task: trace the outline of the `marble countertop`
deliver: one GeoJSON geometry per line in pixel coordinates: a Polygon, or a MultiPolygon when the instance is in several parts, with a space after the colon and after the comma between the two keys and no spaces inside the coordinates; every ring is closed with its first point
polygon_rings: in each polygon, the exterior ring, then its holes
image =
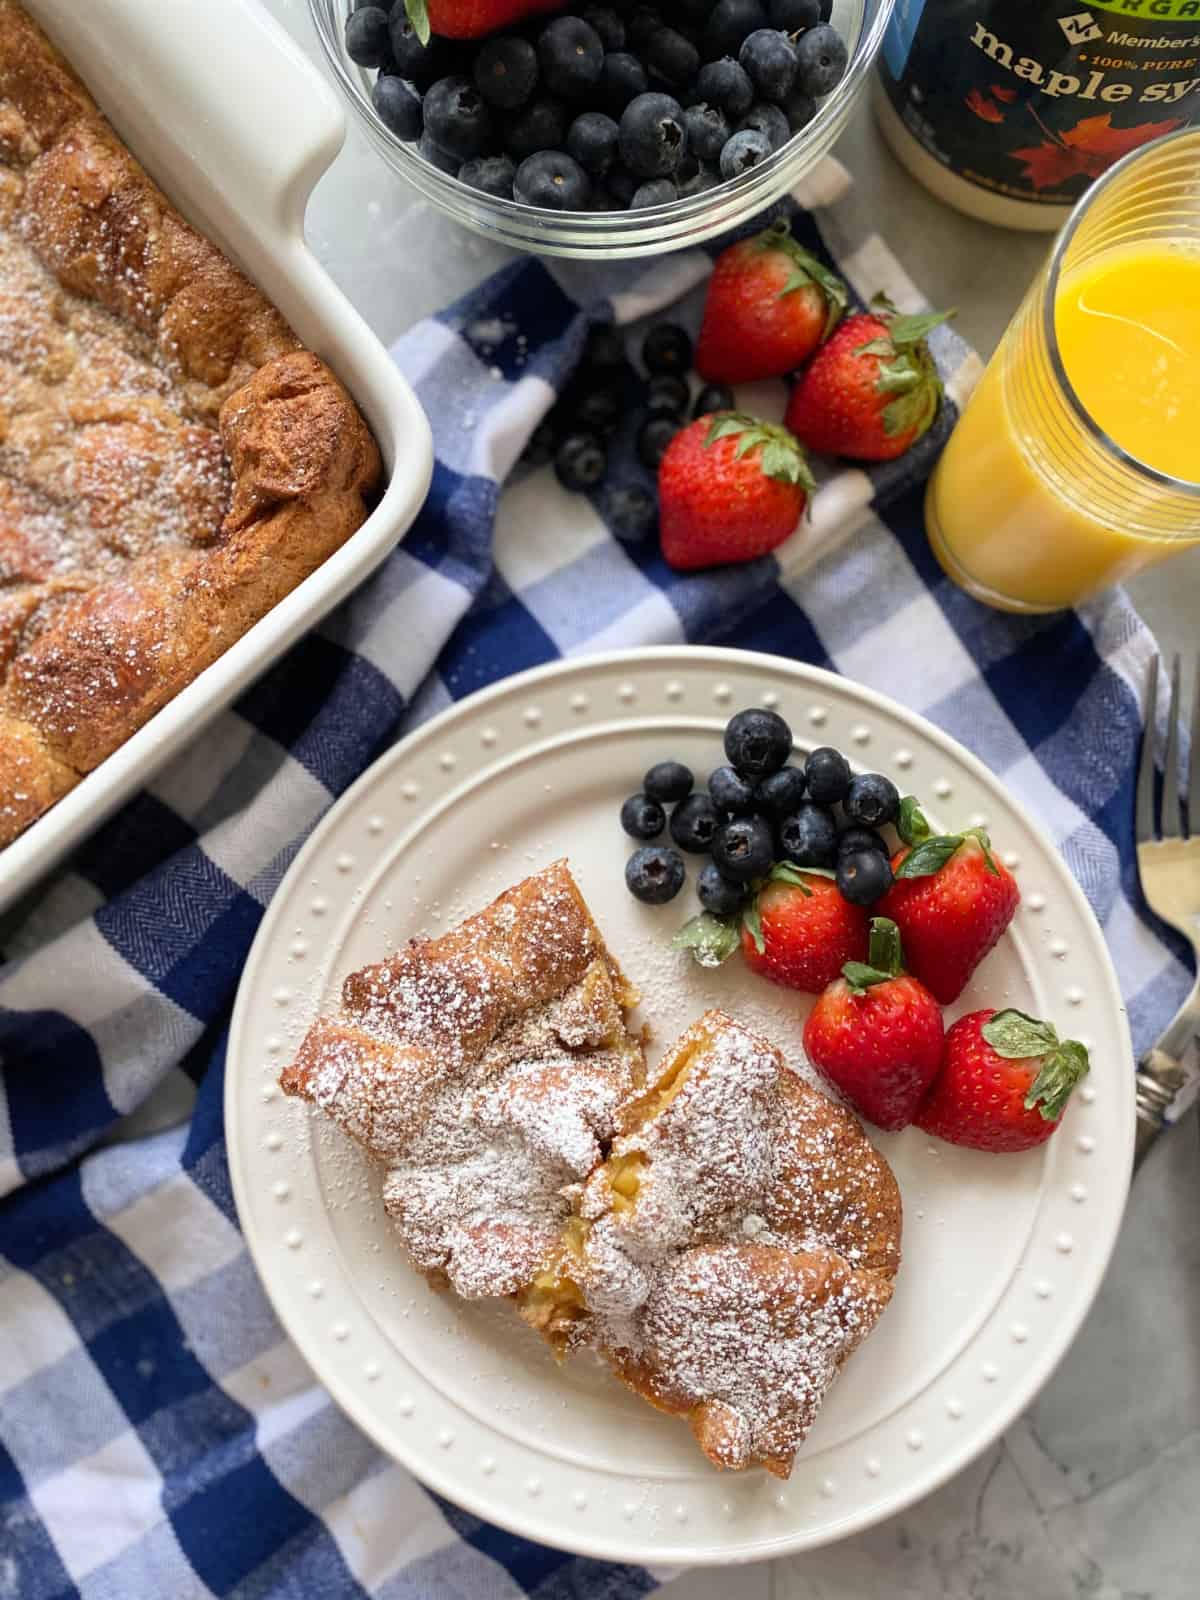
{"type": "MultiPolygon", "coordinates": [[[[1195,1518],[1200,1499],[1200,1148],[1194,1116],[1161,1141],[1138,1176],[1113,1264],[1086,1326],[1039,1401],[997,1444],[948,1485],[898,1518],[824,1551],[749,1568],[686,1574],[663,1591],[674,1600],[901,1600],[1191,1600],[1198,1590],[1195,1518]]],[[[306,222],[310,241],[331,273],[386,343],[509,258],[508,251],[454,226],[388,171],[352,125],[342,153],[314,191],[306,222]]],[[[854,176],[879,230],[933,304],[958,306],[958,330],[984,353],[990,351],[1047,248],[1046,237],[1005,232],[961,218],[926,194],[889,157],[864,106],[835,151],[854,176]]],[[[1166,649],[1194,648],[1200,565],[1199,547],[1130,586],[1136,601],[1166,649]]],[[[269,8],[306,48],[317,54],[305,0],[266,0],[269,8]]]]}

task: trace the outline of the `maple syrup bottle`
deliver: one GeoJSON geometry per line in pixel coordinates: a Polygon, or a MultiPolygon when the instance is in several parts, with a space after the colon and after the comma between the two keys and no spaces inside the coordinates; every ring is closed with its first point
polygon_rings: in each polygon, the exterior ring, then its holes
{"type": "Polygon", "coordinates": [[[1200,120],[1200,0],[992,0],[898,0],[886,33],[873,96],[882,132],[903,166],[940,198],[971,216],[1011,228],[1055,230],[1090,183],[1122,156],[1159,136],[1200,120]]]}

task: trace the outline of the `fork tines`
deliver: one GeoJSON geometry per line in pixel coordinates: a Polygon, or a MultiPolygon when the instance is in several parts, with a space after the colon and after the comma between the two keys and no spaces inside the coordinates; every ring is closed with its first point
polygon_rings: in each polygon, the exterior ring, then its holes
{"type": "Polygon", "coordinates": [[[1156,655],[1150,667],[1145,703],[1141,755],[1137,783],[1135,825],[1137,843],[1189,837],[1192,817],[1200,821],[1200,660],[1194,669],[1187,771],[1183,770],[1179,729],[1181,705],[1181,657],[1176,653],[1171,665],[1166,712],[1166,740],[1162,766],[1163,776],[1160,808],[1156,791],[1157,710],[1160,658],[1156,655]]]}

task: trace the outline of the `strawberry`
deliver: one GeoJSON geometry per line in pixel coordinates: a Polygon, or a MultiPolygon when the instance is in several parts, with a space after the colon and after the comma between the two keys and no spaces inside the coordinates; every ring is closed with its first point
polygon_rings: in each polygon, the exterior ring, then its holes
{"type": "Polygon", "coordinates": [[[909,969],[944,1006],[952,1003],[961,994],[974,970],[997,942],[1014,915],[1020,896],[1014,877],[993,855],[986,834],[977,828],[961,834],[923,838],[913,846],[900,849],[892,859],[895,883],[875,905],[876,912],[895,921],[901,930],[909,969]]]}
{"type": "Polygon", "coordinates": [[[709,284],[695,358],[696,370],[706,382],[733,384],[786,374],[806,360],[823,340],[827,339],[847,306],[846,285],[795,241],[786,222],[780,221],[765,231],[730,246],[717,258],[709,284]]]}
{"type": "Polygon", "coordinates": [[[864,960],[868,951],[868,922],[866,912],[844,900],[831,877],[799,870],[787,862],[776,863],[767,876],[752,883],[753,897],[747,909],[739,915],[720,917],[705,911],[684,924],[673,937],[674,948],[688,950],[700,966],[718,967],[741,948],[749,967],[783,986],[818,993],[837,977],[844,963],[864,960]]]}
{"type": "Polygon", "coordinates": [[[806,1020],[803,1038],[808,1058],[859,1113],[885,1130],[898,1130],[910,1124],[941,1065],[944,1038],[942,1018],[936,1000],[919,981],[903,972],[900,934],[894,922],[878,916],[871,923],[868,963],[846,962],[841,976],[824,989],[806,1020]]]}
{"type": "Polygon", "coordinates": [[[868,951],[868,919],[865,911],[844,900],[832,879],[798,870],[785,865],[778,865],[744,916],[741,937],[743,955],[751,969],[786,987],[818,994],[838,975],[846,961],[864,961],[868,951]]]}
{"type": "Polygon", "coordinates": [[[405,9],[414,31],[422,43],[428,43],[431,34],[456,39],[478,38],[521,21],[529,16],[558,9],[562,0],[404,0],[405,9]]]}
{"type": "Polygon", "coordinates": [[[658,477],[660,539],[663,555],[670,567],[686,570],[751,560],[777,547],[797,528],[815,484],[801,448],[783,429],[738,412],[719,412],[699,419],[674,436],[660,463],[658,477]]]}
{"type": "Polygon", "coordinates": [[[1045,1142],[1057,1128],[1073,1088],[1090,1069],[1086,1046],[1075,1040],[1060,1041],[1054,1027],[1016,1010],[983,1009],[961,1017],[947,1032],[942,1066],[930,1093],[913,1120],[921,1129],[954,1144],[992,1152],[1020,1152],[1045,1142]]]}
{"type": "Polygon", "coordinates": [[[784,425],[811,450],[863,460],[880,461],[899,457],[931,427],[938,410],[943,388],[924,336],[951,313],[931,313],[901,317],[885,302],[871,311],[846,318],[817,353],[793,386],[784,425]]]}

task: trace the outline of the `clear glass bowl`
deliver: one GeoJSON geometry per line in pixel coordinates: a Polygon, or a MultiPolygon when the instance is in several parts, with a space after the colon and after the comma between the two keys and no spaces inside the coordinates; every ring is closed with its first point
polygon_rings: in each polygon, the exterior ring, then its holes
{"type": "Polygon", "coordinates": [[[848,120],[878,52],[895,0],[835,0],[832,19],[848,45],[849,61],[845,77],[821,105],[813,121],[758,167],[705,193],[639,211],[562,213],[494,198],[466,186],[424,161],[414,146],[397,139],[379,120],[370,101],[371,74],[352,63],[344,49],[344,25],[352,0],[308,0],[315,27],[337,83],[384,161],[423,195],[458,222],[507,245],[538,254],[588,258],[621,258],[652,255],[693,245],[753,217],[795,185],[829,149],[848,120]]]}

